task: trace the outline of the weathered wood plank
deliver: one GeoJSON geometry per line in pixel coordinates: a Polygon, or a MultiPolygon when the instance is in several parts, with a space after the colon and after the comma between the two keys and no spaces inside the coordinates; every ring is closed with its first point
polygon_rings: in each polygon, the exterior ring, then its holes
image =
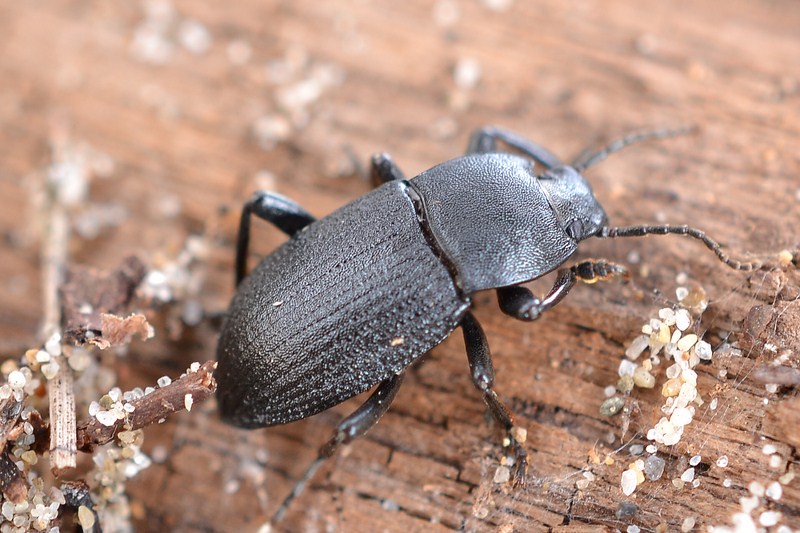
{"type": "MultiPolygon", "coordinates": [[[[693,135],[629,149],[590,172],[592,182],[614,224],[665,221],[698,225],[735,250],[759,253],[797,247],[800,218],[800,81],[796,70],[800,9],[792,2],[516,2],[496,11],[487,2],[321,2],[302,1],[177,2],[166,32],[149,36],[173,47],[162,65],[140,60],[133,51],[148,17],[145,3],[114,4],[59,0],[47,3],[0,4],[0,124],[0,229],[0,350],[15,358],[35,340],[40,308],[31,178],[49,165],[48,144],[54,119],[68,123],[72,137],[108,155],[114,164],[110,177],[92,182],[92,201],[123,206],[127,220],[93,240],[70,243],[73,260],[108,267],[134,251],[154,261],[176,254],[187,236],[210,226],[214,242],[203,306],[222,309],[229,295],[237,207],[261,182],[298,199],[319,217],[369,189],[353,171],[375,151],[388,150],[409,176],[461,152],[471,128],[491,122],[520,131],[566,158],[634,129],[692,124],[700,129],[693,135]],[[209,50],[195,55],[179,42],[180,23],[190,19],[201,22],[212,37],[209,50]],[[272,134],[281,138],[273,148],[262,149],[253,125],[264,115],[273,119],[272,134]],[[458,87],[452,69],[473,60],[481,67],[477,84],[458,87]],[[301,90],[311,91],[308,104],[292,107],[301,90]]],[[[716,397],[718,409],[704,411],[669,455],[664,479],[643,484],[631,498],[621,495],[620,474],[634,459],[622,445],[638,441],[660,416],[660,391],[633,393],[640,410],[623,436],[620,419],[597,416],[604,388],[615,383],[621,353],[645,321],[671,299],[680,271],[704,286],[713,301],[702,322],[715,342],[725,330],[738,340],[743,320],[756,305],[797,308],[797,275],[742,274],[728,271],[700,246],[674,237],[635,241],[587,242],[580,254],[626,263],[638,252],[632,284],[577,288],[565,302],[534,324],[517,323],[499,313],[492,295],[478,295],[476,306],[495,354],[497,389],[528,430],[532,482],[517,492],[492,481],[501,455],[499,431],[485,418],[483,405],[469,378],[460,334],[449,340],[413,369],[389,414],[368,436],[332,460],[288,515],[287,531],[320,526],[345,531],[601,531],[628,527],[679,529],[686,517],[695,517],[698,529],[730,523],[752,481],[767,484],[792,471],[780,500],[758,506],[783,512],[782,523],[800,529],[797,387],[770,392],[750,377],[755,365],[774,356],[757,350],[699,367],[699,389],[706,402],[716,397]],[[699,488],[672,486],[696,453],[703,457],[699,488]],[[765,443],[775,444],[780,461],[775,467],[762,451],[765,443]],[[637,505],[634,516],[619,518],[622,501],[637,505]],[[583,490],[575,485],[588,469],[595,477],[583,490]],[[729,467],[715,466],[727,454],[729,467]]],[[[164,464],[152,465],[129,484],[138,529],[198,531],[254,530],[269,517],[339,418],[358,405],[353,401],[314,419],[262,432],[244,432],[221,425],[206,406],[146,432],[148,450],[166,451],[164,464]]],[[[174,344],[161,329],[155,342],[136,344],[117,370],[124,387],[145,386],[162,374],[214,356],[215,332],[205,325],[174,344]]],[[[794,347],[790,322],[764,334],[777,348],[794,347]]],[[[282,238],[269,228],[257,226],[258,251],[266,252],[282,238]]],[[[795,351],[784,364],[800,365],[795,351]]]]}

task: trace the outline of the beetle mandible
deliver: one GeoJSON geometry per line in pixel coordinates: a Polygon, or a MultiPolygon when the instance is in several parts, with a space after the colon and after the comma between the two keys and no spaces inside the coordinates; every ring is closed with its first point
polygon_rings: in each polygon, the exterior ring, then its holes
{"type": "Polygon", "coordinates": [[[525,449],[512,437],[513,416],[493,389],[494,373],[488,344],[481,326],[470,311],[474,292],[496,289],[501,311],[515,318],[531,322],[563,299],[578,280],[591,281],[626,272],[622,267],[600,260],[562,267],[584,238],[679,234],[701,240],[725,264],[739,270],[755,270],[761,263],[734,261],[706,234],[689,226],[645,225],[609,228],[607,218],[582,172],[628,144],[645,139],[666,137],[683,131],[665,130],[627,136],[568,166],[547,150],[508,130],[486,126],[471,135],[467,154],[434,167],[408,180],[387,154],[373,156],[371,174],[378,188],[318,221],[292,200],[271,192],[257,192],[243,207],[237,243],[236,290],[218,344],[218,400],[223,420],[249,429],[282,424],[314,415],[378,385],[364,404],[340,423],[274,517],[277,522],[321,464],[342,445],[364,434],[387,410],[402,383],[405,367],[442,342],[460,325],[463,332],[472,379],[496,421],[505,429],[515,457],[514,484],[524,483],[527,464],[525,449]],[[291,237],[246,276],[251,215],[267,220],[291,237]],[[520,285],[558,269],[551,292],[540,299],[520,285]],[[498,141],[521,153],[498,152],[498,141]]]}

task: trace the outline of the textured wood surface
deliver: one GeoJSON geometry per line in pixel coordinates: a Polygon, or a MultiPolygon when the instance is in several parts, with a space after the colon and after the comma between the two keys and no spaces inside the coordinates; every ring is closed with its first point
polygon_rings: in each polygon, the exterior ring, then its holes
{"type": "MultiPolygon", "coordinates": [[[[371,153],[388,150],[409,176],[462,152],[471,129],[491,122],[520,132],[567,159],[631,130],[696,125],[693,135],[627,149],[588,173],[613,223],[663,222],[696,224],[736,251],[762,253],[798,247],[800,212],[800,76],[798,69],[800,6],[791,1],[568,2],[374,1],[103,2],[54,0],[0,3],[0,230],[0,346],[3,356],[16,356],[35,342],[41,309],[32,183],[49,163],[54,124],[65,125],[74,142],[88,144],[114,162],[108,178],[92,181],[91,201],[124,209],[124,222],[106,229],[95,239],[70,242],[72,261],[109,268],[133,252],[154,263],[177,254],[188,235],[205,231],[214,238],[202,303],[207,310],[222,310],[232,293],[232,263],[237,209],[253,189],[268,185],[322,216],[368,190],[362,168],[371,153]],[[205,50],[203,36],[186,21],[197,21],[211,38],[205,50]]],[[[761,340],[793,353],[786,365],[799,365],[797,274],[730,272],[702,247],[679,237],[587,242],[578,255],[628,263],[637,254],[632,283],[577,287],[569,298],[534,324],[516,322],[498,312],[493,294],[478,294],[475,307],[496,357],[497,389],[527,429],[532,474],[527,487],[518,491],[492,481],[502,452],[499,430],[485,416],[484,404],[470,382],[462,339],[456,334],[412,369],[391,410],[370,433],[335,457],[292,508],[283,527],[288,531],[600,531],[637,525],[644,530],[679,530],[687,516],[696,518],[696,530],[730,524],[752,481],[766,484],[795,471],[778,502],[763,502],[753,516],[770,509],[782,512],[781,523],[800,529],[800,483],[797,388],[783,387],[770,394],[749,373],[767,355],[756,349],[700,367],[698,390],[720,406],[701,415],[667,458],[665,478],[644,484],[629,498],[619,490],[620,474],[633,459],[624,445],[638,441],[659,417],[660,391],[633,393],[640,409],[623,436],[621,418],[598,417],[604,387],[615,384],[621,354],[644,322],[672,299],[679,272],[703,286],[713,301],[702,322],[712,341],[728,330],[739,341],[743,320],[758,305],[770,320],[761,340]],[[699,488],[675,488],[672,483],[695,453],[703,457],[699,488]],[[781,464],[771,467],[763,444],[775,444],[781,464]],[[583,491],[575,487],[587,469],[596,477],[583,491]],[[622,501],[636,504],[634,516],[619,517],[622,501]],[[594,465],[590,451],[614,461],[594,465]],[[731,459],[725,470],[715,465],[721,454],[731,459]]],[[[267,431],[243,432],[218,423],[210,403],[146,432],[146,448],[164,459],[129,482],[134,521],[139,531],[255,531],[270,515],[340,418],[357,406],[357,399],[315,418],[267,431]]],[[[115,363],[123,387],[150,385],[159,376],[214,357],[216,331],[204,324],[171,341],[163,329],[115,363]]],[[[261,254],[282,241],[277,230],[257,224],[255,232],[261,254]]]]}

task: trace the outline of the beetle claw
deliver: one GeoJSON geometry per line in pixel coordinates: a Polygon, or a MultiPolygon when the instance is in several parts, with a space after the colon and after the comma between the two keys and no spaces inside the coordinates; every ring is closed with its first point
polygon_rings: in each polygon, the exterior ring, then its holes
{"type": "Polygon", "coordinates": [[[511,479],[512,487],[517,488],[521,488],[525,486],[527,482],[527,470],[528,466],[527,457],[527,452],[523,446],[512,437],[509,447],[513,450],[514,458],[514,465],[511,474],[511,479]]]}
{"type": "Polygon", "coordinates": [[[524,488],[527,483],[527,461],[523,456],[515,466],[512,475],[512,487],[517,488],[524,488]]]}

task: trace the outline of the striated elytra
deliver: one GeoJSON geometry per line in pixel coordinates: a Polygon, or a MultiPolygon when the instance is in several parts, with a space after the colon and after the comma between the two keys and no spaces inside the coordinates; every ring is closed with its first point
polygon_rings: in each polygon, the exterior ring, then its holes
{"type": "Polygon", "coordinates": [[[341,423],[273,518],[277,522],[322,463],[340,446],[365,433],[385,413],[402,382],[404,368],[440,343],[460,325],[464,336],[472,379],[497,422],[503,427],[515,457],[513,483],[525,482],[527,452],[514,438],[512,415],[493,390],[494,374],[488,344],[480,324],[470,312],[473,294],[481,290],[496,289],[501,310],[516,319],[532,321],[561,300],[579,279],[590,282],[626,272],[623,267],[600,260],[562,267],[584,238],[676,233],[702,240],[727,265],[745,271],[760,265],[732,260],[704,232],[685,226],[635,226],[611,228],[582,171],[624,146],[646,138],[660,138],[680,132],[666,130],[628,136],[568,166],[549,151],[509,131],[488,126],[472,134],[467,154],[407,179],[385,153],[372,159],[372,178],[380,187],[318,221],[290,199],[270,192],[258,192],[244,206],[237,244],[236,291],[218,344],[218,398],[222,419],[245,428],[273,426],[312,416],[378,385],[363,405],[341,423]],[[245,277],[251,214],[268,221],[289,235],[289,240],[265,258],[245,277]],[[559,268],[552,290],[541,300],[519,284],[535,279],[559,268]],[[498,140],[520,153],[497,152],[498,140]]]}

